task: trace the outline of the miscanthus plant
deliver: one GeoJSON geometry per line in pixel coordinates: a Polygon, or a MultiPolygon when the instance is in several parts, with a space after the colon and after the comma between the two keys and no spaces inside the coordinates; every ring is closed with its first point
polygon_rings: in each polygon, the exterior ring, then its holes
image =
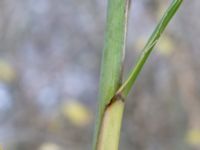
{"type": "Polygon", "coordinates": [[[108,0],[107,19],[105,42],[103,51],[103,55],[101,67],[101,73],[99,93],[99,109],[98,113],[93,141],[93,150],[118,150],[119,141],[120,137],[120,132],[122,121],[122,119],[126,98],[134,84],[146,61],[160,37],[163,32],[174,15],[177,11],[183,0],[174,0],[164,14],[154,31],[150,37],[141,53],[141,54],[136,63],[136,65],[130,72],[130,74],[126,80],[122,83],[122,74],[124,57],[125,51],[126,38],[128,15],[131,0],[108,0]]]}

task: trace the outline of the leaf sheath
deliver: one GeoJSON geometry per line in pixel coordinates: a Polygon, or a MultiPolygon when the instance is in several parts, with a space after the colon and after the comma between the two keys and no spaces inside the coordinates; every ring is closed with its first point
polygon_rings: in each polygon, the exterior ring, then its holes
{"type": "Polygon", "coordinates": [[[94,134],[93,149],[96,150],[97,148],[99,135],[103,117],[104,116],[107,105],[111,102],[111,99],[121,85],[122,69],[125,50],[126,33],[127,27],[127,23],[129,4],[130,0],[108,0],[107,17],[106,33],[105,38],[105,42],[103,51],[103,55],[101,67],[100,83],[99,92],[99,110],[96,123],[95,136],[94,134]]]}

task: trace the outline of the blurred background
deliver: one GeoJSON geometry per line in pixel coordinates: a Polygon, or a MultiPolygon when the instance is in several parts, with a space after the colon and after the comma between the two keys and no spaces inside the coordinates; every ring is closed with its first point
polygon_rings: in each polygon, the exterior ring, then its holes
{"type": "MultiPolygon", "coordinates": [[[[0,144],[7,150],[91,150],[92,137],[97,106],[97,100],[100,64],[104,37],[107,0],[0,0],[0,144]]],[[[200,22],[199,18],[200,10],[200,0],[185,0],[180,10],[169,26],[144,68],[128,99],[124,116],[120,146],[120,150],[200,150],[200,49],[200,22]]],[[[124,77],[125,78],[135,62],[145,43],[171,0],[133,0],[131,5],[124,77]]]]}

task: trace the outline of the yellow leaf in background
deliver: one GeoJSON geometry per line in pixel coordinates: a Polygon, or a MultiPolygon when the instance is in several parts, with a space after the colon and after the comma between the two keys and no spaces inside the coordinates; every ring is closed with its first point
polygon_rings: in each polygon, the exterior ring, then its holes
{"type": "Polygon", "coordinates": [[[39,149],[40,150],[61,150],[61,149],[57,144],[51,143],[44,143],[44,145],[43,143],[39,149]]]}
{"type": "Polygon", "coordinates": [[[175,47],[175,46],[172,40],[169,36],[165,35],[163,35],[159,41],[157,45],[158,52],[163,55],[170,55],[174,49],[175,47]]]}
{"type": "Polygon", "coordinates": [[[200,145],[200,129],[193,129],[189,130],[186,136],[186,139],[189,144],[194,145],[200,145]]]}
{"type": "Polygon", "coordinates": [[[89,110],[89,109],[84,106],[84,105],[77,101],[73,100],[71,100],[71,101],[64,104],[63,104],[62,108],[62,112],[65,117],[72,123],[78,126],[84,126],[90,123],[91,119],[91,114],[92,114],[89,110]]]}
{"type": "MultiPolygon", "coordinates": [[[[158,52],[163,55],[170,55],[174,49],[174,47],[175,47],[171,37],[170,37],[165,34],[162,36],[161,37],[157,45],[158,52]]],[[[165,10],[168,4],[168,2],[163,2],[159,4],[159,8],[157,12],[157,17],[159,20],[162,16],[164,12],[162,11],[165,10]]]]}
{"type": "Polygon", "coordinates": [[[140,36],[142,37],[139,37],[135,44],[136,50],[137,51],[139,52],[140,51],[143,49],[147,41],[147,37],[146,39],[144,36],[140,36]]]}
{"type": "Polygon", "coordinates": [[[2,146],[0,144],[0,150],[3,150],[2,146]]]}
{"type": "MultiPolygon", "coordinates": [[[[156,49],[158,49],[154,52],[157,52],[161,54],[166,56],[170,55],[175,48],[175,46],[172,40],[169,36],[165,35],[163,35],[158,42],[157,46],[156,44],[156,49]]],[[[144,47],[147,41],[147,38],[146,38],[143,36],[141,37],[137,40],[135,44],[136,48],[137,51],[141,51],[144,47]]]]}
{"type": "Polygon", "coordinates": [[[8,63],[2,60],[0,60],[0,80],[8,82],[11,82],[15,77],[15,72],[12,66],[8,63]]]}

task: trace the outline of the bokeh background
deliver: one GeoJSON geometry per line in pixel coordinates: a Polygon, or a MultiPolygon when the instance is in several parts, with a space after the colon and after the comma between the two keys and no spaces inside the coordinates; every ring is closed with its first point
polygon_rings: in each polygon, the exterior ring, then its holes
{"type": "MultiPolygon", "coordinates": [[[[91,149],[93,129],[97,105],[97,100],[100,64],[104,37],[107,0],[0,0],[0,144],[7,150],[87,150],[91,149]]],[[[128,99],[124,116],[120,146],[120,150],[200,150],[200,39],[200,0],[185,0],[180,10],[169,26],[144,68],[128,99]]],[[[135,63],[140,52],[159,19],[171,0],[132,0],[130,15],[128,36],[126,56],[124,78],[126,78],[129,71],[135,63]]]]}

